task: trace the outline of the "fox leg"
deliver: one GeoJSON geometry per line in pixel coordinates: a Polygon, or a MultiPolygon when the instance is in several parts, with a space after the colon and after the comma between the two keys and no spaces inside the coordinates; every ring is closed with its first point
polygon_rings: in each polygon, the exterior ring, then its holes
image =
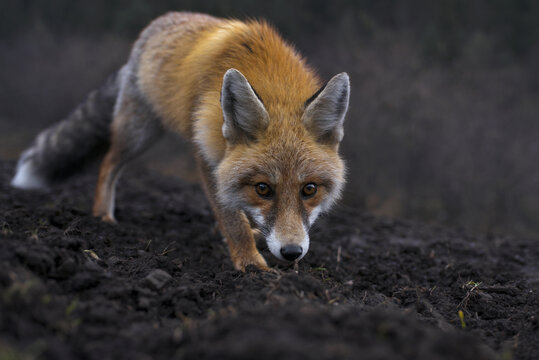
{"type": "Polygon", "coordinates": [[[269,270],[267,263],[256,247],[256,242],[248,220],[246,216],[241,210],[233,211],[217,207],[214,211],[218,220],[219,225],[221,232],[225,238],[228,246],[232,263],[237,270],[244,271],[248,265],[253,265],[262,270],[269,270]]]}
{"type": "Polygon", "coordinates": [[[248,265],[253,265],[262,270],[266,271],[270,270],[265,260],[257,249],[253,230],[246,215],[240,210],[235,210],[227,209],[219,205],[216,199],[216,188],[211,171],[203,159],[198,158],[197,161],[202,180],[203,186],[215,215],[222,235],[225,237],[229,250],[231,259],[234,266],[237,270],[244,271],[248,265]]]}
{"type": "Polygon", "coordinates": [[[111,127],[111,140],[110,147],[101,165],[94,200],[93,215],[107,222],[114,222],[115,185],[120,176],[123,169],[128,163],[140,155],[159,138],[163,131],[158,119],[149,107],[142,101],[136,99],[135,95],[131,96],[123,94],[119,101],[111,127]]]}

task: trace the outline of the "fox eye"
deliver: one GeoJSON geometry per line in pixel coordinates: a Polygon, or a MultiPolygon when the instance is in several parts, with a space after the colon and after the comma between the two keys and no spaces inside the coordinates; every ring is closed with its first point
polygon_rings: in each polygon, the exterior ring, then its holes
{"type": "Polygon", "coordinates": [[[255,185],[255,188],[258,195],[264,198],[270,198],[272,195],[272,190],[270,186],[268,184],[264,183],[259,183],[255,185]]]}
{"type": "Polygon", "coordinates": [[[313,183],[307,183],[302,189],[302,196],[306,199],[311,197],[315,195],[317,191],[317,185],[313,183]]]}

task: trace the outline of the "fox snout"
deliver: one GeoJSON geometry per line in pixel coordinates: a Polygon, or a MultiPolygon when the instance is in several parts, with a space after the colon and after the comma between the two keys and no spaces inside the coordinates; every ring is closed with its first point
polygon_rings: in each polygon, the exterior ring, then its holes
{"type": "Polygon", "coordinates": [[[304,257],[308,251],[309,247],[309,237],[305,229],[301,229],[302,236],[300,237],[292,235],[282,235],[274,229],[266,238],[266,242],[271,253],[278,259],[286,261],[297,261],[304,257]]]}

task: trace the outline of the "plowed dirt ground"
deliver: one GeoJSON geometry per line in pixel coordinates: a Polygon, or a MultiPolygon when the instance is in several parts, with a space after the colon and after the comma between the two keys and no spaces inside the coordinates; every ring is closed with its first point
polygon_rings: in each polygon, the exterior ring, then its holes
{"type": "Polygon", "coordinates": [[[117,205],[117,225],[104,224],[91,216],[91,206],[96,174],[80,175],[44,192],[25,192],[8,187],[15,163],[0,161],[0,359],[317,359],[539,359],[539,252],[537,240],[507,236],[471,235],[463,231],[405,221],[381,219],[342,206],[320,220],[311,232],[311,250],[296,268],[276,264],[267,251],[262,252],[278,271],[237,273],[232,267],[225,244],[214,228],[214,219],[200,187],[134,168],[119,181],[117,205]]]}

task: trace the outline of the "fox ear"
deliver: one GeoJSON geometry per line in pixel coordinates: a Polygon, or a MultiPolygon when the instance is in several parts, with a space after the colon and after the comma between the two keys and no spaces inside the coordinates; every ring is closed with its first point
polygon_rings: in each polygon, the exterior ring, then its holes
{"type": "Polygon", "coordinates": [[[247,142],[255,140],[258,133],[266,129],[269,121],[269,116],[262,102],[255,92],[246,78],[237,69],[229,69],[224,75],[221,93],[221,105],[223,113],[224,121],[222,128],[223,135],[226,140],[233,143],[242,142],[247,142]]]}
{"type": "Polygon", "coordinates": [[[350,88],[349,76],[344,72],[334,76],[330,81],[306,101],[306,108],[302,117],[302,121],[305,126],[311,133],[317,137],[318,141],[331,144],[337,144],[343,139],[343,123],[348,108],[350,88]]]}

